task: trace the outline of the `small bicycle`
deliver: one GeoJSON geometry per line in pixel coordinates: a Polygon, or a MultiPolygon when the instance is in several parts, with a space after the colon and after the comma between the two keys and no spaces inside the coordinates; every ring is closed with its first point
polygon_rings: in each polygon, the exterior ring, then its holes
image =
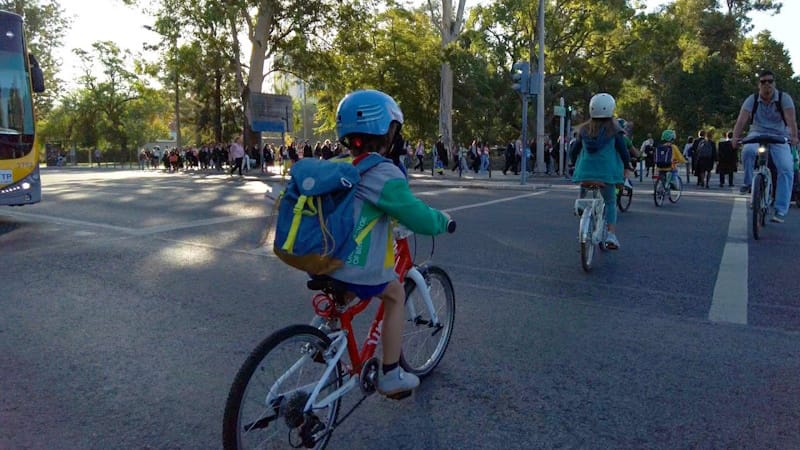
{"type": "Polygon", "coordinates": [[[575,214],[580,217],[578,238],[580,246],[581,264],[584,271],[589,272],[593,263],[595,246],[599,246],[601,250],[605,250],[605,242],[607,235],[607,228],[605,216],[605,202],[599,190],[606,185],[598,182],[583,182],[581,186],[581,197],[575,200],[574,210],[575,214]]]}
{"type": "Polygon", "coordinates": [[[782,136],[764,134],[760,135],[749,136],[741,141],[744,144],[756,143],[760,145],[757,150],[756,169],[754,173],[751,188],[751,216],[753,237],[757,241],[760,237],[761,229],[766,225],[767,219],[771,212],[773,207],[774,196],[772,174],[769,165],[769,153],[768,149],[770,144],[785,144],[788,142],[786,138],[782,136]]]}
{"type": "MultiPolygon", "coordinates": [[[[363,344],[359,349],[352,327],[352,319],[367,308],[371,299],[351,299],[342,283],[330,278],[315,278],[307,282],[308,289],[320,291],[312,300],[315,316],[310,325],[293,325],[272,333],[255,348],[239,370],[231,387],[225,407],[223,423],[223,444],[225,449],[274,448],[325,448],[335,429],[371,394],[375,392],[381,363],[374,355],[381,339],[381,328],[384,310],[382,302],[378,308],[363,344]],[[357,388],[362,394],[361,399],[339,420],[340,407],[343,397],[357,388]]],[[[406,299],[405,303],[406,317],[400,363],[403,369],[422,378],[430,374],[443,358],[453,331],[455,308],[455,297],[452,283],[446,272],[437,266],[414,264],[407,239],[412,233],[395,230],[395,270],[405,287],[406,299]]],[[[455,231],[455,222],[448,223],[448,233],[455,231]]]]}
{"type": "Polygon", "coordinates": [[[654,202],[657,207],[662,206],[666,197],[673,204],[678,202],[682,195],[682,181],[679,175],[671,173],[673,171],[666,170],[664,171],[660,171],[659,175],[655,177],[654,190],[654,202]]]}

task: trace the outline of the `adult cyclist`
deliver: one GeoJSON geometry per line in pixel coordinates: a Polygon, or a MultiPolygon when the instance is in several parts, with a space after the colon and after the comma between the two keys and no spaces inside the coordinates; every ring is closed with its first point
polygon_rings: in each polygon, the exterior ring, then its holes
{"type": "MultiPolygon", "coordinates": [[[[778,91],[775,86],[776,78],[772,71],[765,70],[759,73],[758,93],[747,97],[742,105],[733,133],[734,145],[739,145],[741,134],[746,125],[750,123],[748,136],[764,134],[783,136],[788,137],[792,146],[798,146],[798,131],[793,100],[788,93],[778,91]]],[[[789,144],[769,144],[770,157],[776,166],[777,176],[775,203],[775,213],[771,220],[772,222],[783,223],[788,212],[790,204],[793,179],[793,161],[789,144]]],[[[742,151],[742,157],[745,174],[741,193],[747,193],[751,186],[758,143],[745,144],[742,151]]]]}

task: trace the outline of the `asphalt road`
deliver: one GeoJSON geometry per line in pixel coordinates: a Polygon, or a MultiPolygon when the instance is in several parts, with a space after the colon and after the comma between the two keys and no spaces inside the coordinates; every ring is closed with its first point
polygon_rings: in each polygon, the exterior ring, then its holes
{"type": "MultiPolygon", "coordinates": [[[[335,433],[329,448],[374,449],[690,448],[800,448],[800,277],[796,276],[800,242],[800,215],[795,207],[784,225],[768,225],[758,243],[748,236],[745,198],[719,188],[701,192],[690,186],[678,204],[655,208],[648,183],[638,184],[631,210],[620,217],[620,251],[601,254],[591,274],[581,271],[572,205],[577,189],[563,182],[546,180],[516,189],[511,178],[486,189],[488,181],[435,184],[416,178],[411,186],[430,205],[450,211],[459,224],[457,234],[436,238],[434,261],[453,277],[457,299],[456,329],[444,361],[410,399],[398,402],[371,396],[335,433]]],[[[257,246],[270,211],[263,201],[263,180],[153,172],[45,169],[42,204],[0,211],[0,410],[0,449],[220,449],[222,416],[227,391],[239,366],[259,341],[282,326],[311,320],[310,292],[304,289],[305,278],[257,246]]],[[[430,254],[431,239],[418,237],[418,260],[430,254]]]]}

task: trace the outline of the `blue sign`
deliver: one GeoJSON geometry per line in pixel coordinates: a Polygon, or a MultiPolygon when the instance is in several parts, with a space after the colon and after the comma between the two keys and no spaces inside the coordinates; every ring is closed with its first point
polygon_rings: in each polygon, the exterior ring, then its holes
{"type": "Polygon", "coordinates": [[[278,121],[258,120],[252,120],[252,130],[258,132],[278,132],[282,133],[285,132],[285,122],[282,120],[278,121]]]}

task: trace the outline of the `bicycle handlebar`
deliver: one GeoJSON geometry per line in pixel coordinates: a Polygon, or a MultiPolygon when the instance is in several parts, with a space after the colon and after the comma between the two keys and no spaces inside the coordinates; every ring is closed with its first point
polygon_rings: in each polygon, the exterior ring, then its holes
{"type": "Polygon", "coordinates": [[[452,219],[448,221],[447,226],[447,232],[451,234],[455,232],[456,228],[456,222],[452,219]]]}
{"type": "Polygon", "coordinates": [[[762,144],[784,144],[788,143],[788,139],[784,136],[768,134],[762,134],[758,135],[754,135],[746,137],[740,141],[743,144],[757,143],[762,144]]]}

